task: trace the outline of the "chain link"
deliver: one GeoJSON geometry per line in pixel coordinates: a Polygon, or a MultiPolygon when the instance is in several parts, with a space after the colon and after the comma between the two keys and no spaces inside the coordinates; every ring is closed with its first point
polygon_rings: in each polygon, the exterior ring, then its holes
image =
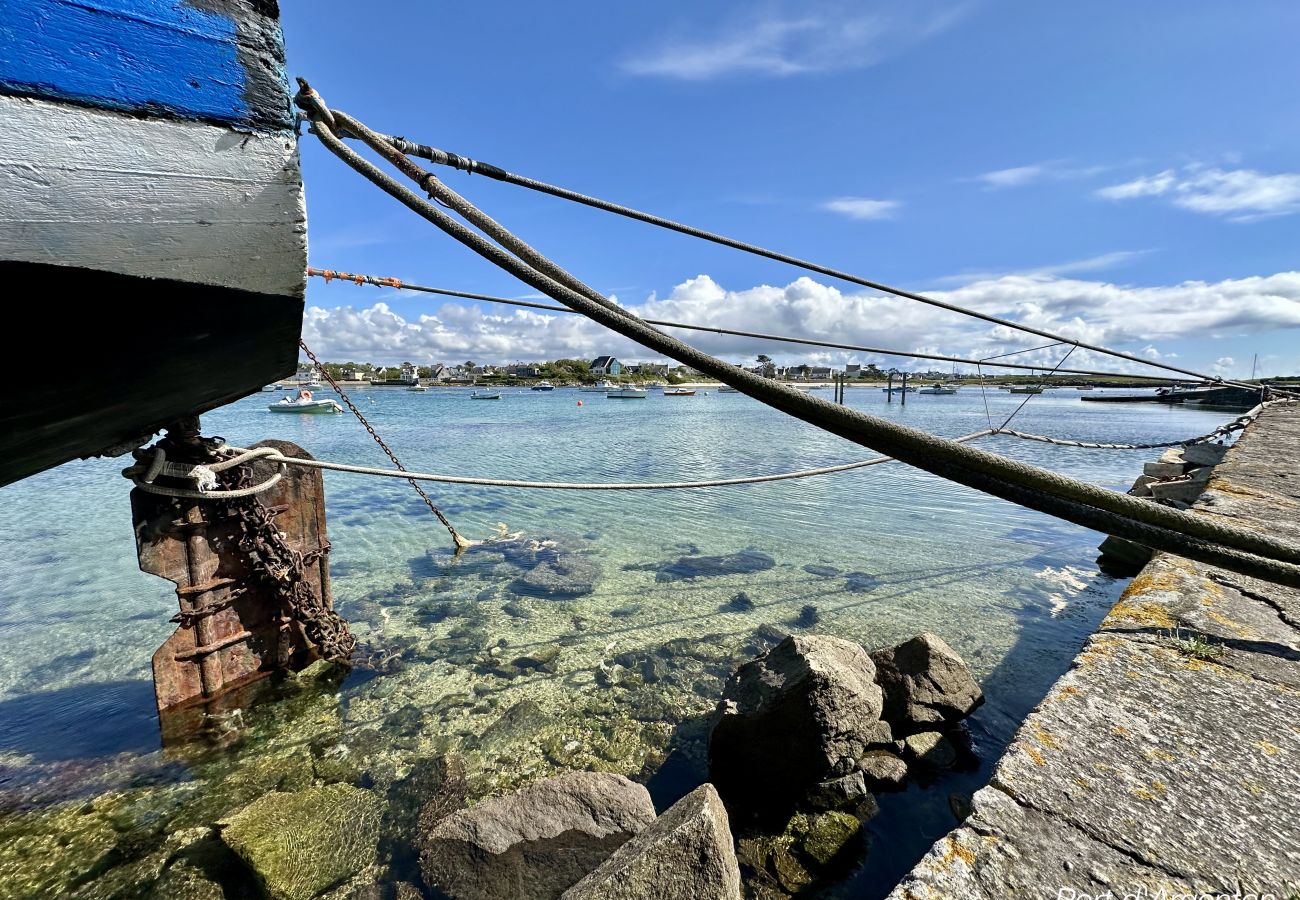
{"type": "MultiPolygon", "coordinates": [[[[408,471],[351,400],[304,341],[300,337],[300,346],[316,368],[387,456],[398,470],[404,472],[408,471]]],[[[460,535],[452,524],[421,487],[415,479],[409,477],[407,480],[431,511],[445,527],[453,539],[458,553],[472,544],[460,535]]]]}
{"type": "MultiPolygon", "coordinates": [[[[302,553],[290,547],[274,520],[275,512],[254,495],[225,502],[227,512],[239,525],[238,548],[247,555],[253,574],[275,590],[279,601],[281,630],[286,630],[291,622],[300,623],[307,638],[325,659],[346,661],[356,649],[356,641],[344,619],[326,604],[313,588],[307,577],[306,567],[328,555],[331,546],[327,540],[318,548],[302,553]]],[[[244,464],[221,473],[221,477],[233,487],[245,487],[252,482],[252,466],[244,464]]],[[[288,663],[289,642],[282,636],[278,644],[280,667],[288,663]]]]}

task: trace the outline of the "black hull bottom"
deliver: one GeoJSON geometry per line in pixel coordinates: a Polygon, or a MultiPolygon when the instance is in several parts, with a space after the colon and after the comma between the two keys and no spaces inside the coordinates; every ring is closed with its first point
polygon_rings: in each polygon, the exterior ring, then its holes
{"type": "Polygon", "coordinates": [[[162,429],[180,416],[202,413],[259,390],[266,383],[292,375],[296,369],[304,303],[301,299],[162,279],[150,279],[78,268],[30,263],[0,262],[0,276],[12,301],[24,302],[36,312],[21,318],[47,323],[34,332],[15,315],[7,328],[5,359],[12,375],[0,397],[0,486],[70,460],[96,455],[162,429]]]}

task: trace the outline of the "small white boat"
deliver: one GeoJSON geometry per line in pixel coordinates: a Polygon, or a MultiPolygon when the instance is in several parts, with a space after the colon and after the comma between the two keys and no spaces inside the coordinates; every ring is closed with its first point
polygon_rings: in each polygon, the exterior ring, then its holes
{"type": "Polygon", "coordinates": [[[261,390],[263,392],[278,392],[282,388],[277,384],[270,384],[262,387],[261,390]]]}
{"type": "Polygon", "coordinates": [[[951,395],[957,393],[957,388],[954,386],[936,383],[929,387],[919,389],[917,393],[923,395],[951,395]]]}
{"type": "Polygon", "coordinates": [[[334,399],[315,399],[311,397],[309,392],[303,391],[309,395],[305,397],[283,397],[278,402],[268,405],[268,410],[279,413],[300,413],[317,414],[340,413],[344,410],[334,399]]]}
{"type": "Polygon", "coordinates": [[[407,391],[418,392],[424,392],[428,390],[427,386],[418,383],[410,385],[406,388],[407,391]]]}
{"type": "Polygon", "coordinates": [[[618,386],[607,379],[598,382],[593,385],[584,385],[578,389],[582,392],[595,392],[604,393],[608,391],[618,390],[618,386]]]}
{"type": "Polygon", "coordinates": [[[555,390],[554,385],[547,381],[542,381],[531,387],[531,391],[540,391],[545,392],[555,390]]]}
{"type": "Polygon", "coordinates": [[[915,393],[919,391],[917,387],[909,385],[905,387],[897,386],[892,388],[881,388],[881,392],[888,392],[892,390],[893,392],[898,393],[906,392],[915,393]]]}
{"type": "Polygon", "coordinates": [[[476,400],[501,400],[501,395],[500,391],[476,391],[471,393],[471,399],[476,400]]]}
{"type": "Polygon", "coordinates": [[[665,397],[674,396],[693,396],[697,393],[695,389],[681,388],[665,388],[662,393],[665,397]]]}
{"type": "MultiPolygon", "coordinates": [[[[642,388],[630,387],[624,387],[611,390],[606,393],[606,397],[610,399],[642,399],[648,397],[648,391],[642,388]]],[[[665,391],[665,395],[669,392],[665,391]]]]}

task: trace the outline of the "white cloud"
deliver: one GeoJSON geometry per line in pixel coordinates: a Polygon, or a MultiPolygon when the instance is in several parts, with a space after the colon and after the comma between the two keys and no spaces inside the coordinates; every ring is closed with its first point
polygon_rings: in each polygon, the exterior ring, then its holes
{"type": "Polygon", "coordinates": [[[967,5],[943,0],[918,0],[887,13],[879,10],[866,12],[846,0],[823,0],[799,4],[788,2],[763,5],[763,10],[714,24],[710,28],[685,27],[648,48],[623,60],[622,69],[631,74],[697,81],[740,75],[778,77],[872,66],[948,28],[964,14],[967,5]]]}
{"type": "Polygon", "coordinates": [[[901,205],[900,201],[852,197],[841,197],[826,202],[821,205],[821,209],[842,214],[851,218],[861,220],[891,218],[901,205]]]}
{"type": "Polygon", "coordinates": [[[1075,166],[1064,160],[1055,160],[987,172],[975,177],[976,181],[983,183],[988,190],[1022,187],[1033,183],[1051,180],[1064,180],[1091,177],[1107,170],[1109,166],[1075,166]]]}
{"type": "MultiPolygon", "coordinates": [[[[1157,360],[1161,343],[1182,338],[1226,338],[1300,327],[1300,270],[1268,276],[1145,287],[1046,276],[1012,275],[973,282],[934,297],[1081,340],[1107,346],[1141,346],[1140,354],[1157,360]]],[[[627,307],[642,317],[872,346],[882,345],[905,350],[929,348],[948,356],[981,357],[1042,343],[1042,339],[902,299],[865,292],[849,293],[802,276],[784,287],[765,285],[730,291],[703,274],[679,284],[669,295],[627,307]]],[[[447,302],[433,315],[404,316],[382,302],[368,309],[310,307],[303,325],[306,341],[329,360],[446,362],[535,360],[612,353],[631,360],[657,358],[655,354],[579,316],[512,310],[504,312],[474,304],[447,302]]],[[[877,355],[805,348],[731,336],[673,331],[701,349],[734,361],[751,359],[760,352],[788,361],[854,360],[899,363],[877,355]]],[[[1086,351],[1075,351],[1069,365],[1083,368],[1134,369],[1086,351]]],[[[1061,355],[1060,347],[1022,355],[1026,364],[1052,365],[1061,355]]]]}
{"type": "Polygon", "coordinates": [[[1035,276],[1056,276],[1110,270],[1154,251],[1148,250],[1121,250],[1079,259],[1013,271],[991,272],[969,272],[939,277],[932,281],[937,285],[962,285],[980,281],[994,280],[1012,275],[1035,276]]]}
{"type": "Polygon", "coordinates": [[[1112,200],[1126,200],[1140,197],[1165,196],[1176,206],[1193,211],[1230,217],[1234,221],[1253,221],[1263,218],[1300,212],[1300,173],[1266,174],[1247,169],[1227,170],[1189,165],[1179,173],[1172,169],[1097,190],[1097,196],[1112,200]]]}

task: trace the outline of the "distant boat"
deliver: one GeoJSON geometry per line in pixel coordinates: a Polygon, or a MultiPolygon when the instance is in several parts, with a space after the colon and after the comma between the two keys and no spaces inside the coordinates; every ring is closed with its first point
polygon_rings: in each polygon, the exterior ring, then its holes
{"type": "Polygon", "coordinates": [[[600,381],[593,385],[583,386],[578,389],[582,392],[598,392],[602,393],[618,389],[617,385],[607,379],[600,381]]]}
{"type": "Polygon", "coordinates": [[[552,391],[555,389],[553,384],[548,381],[542,381],[531,387],[531,391],[538,391],[547,392],[552,391]]]}
{"type": "Polygon", "coordinates": [[[277,384],[269,384],[262,387],[261,390],[263,392],[277,392],[282,388],[277,384]]]}
{"type": "Polygon", "coordinates": [[[729,386],[723,386],[719,388],[719,393],[740,393],[739,390],[729,386]]]}
{"type": "Polygon", "coordinates": [[[888,392],[892,390],[894,392],[910,392],[914,393],[919,391],[917,387],[909,385],[905,387],[881,388],[881,392],[888,392]]]}
{"type": "MultiPolygon", "coordinates": [[[[643,388],[631,387],[611,389],[606,393],[606,397],[610,399],[643,399],[647,397],[649,392],[643,388]]],[[[669,393],[665,390],[665,394],[669,393]]]]}
{"type": "Polygon", "coordinates": [[[416,383],[408,386],[405,390],[416,392],[423,392],[428,390],[427,386],[420,384],[416,383]]]}
{"type": "Polygon", "coordinates": [[[936,383],[929,387],[919,389],[917,393],[923,395],[951,395],[957,393],[957,388],[954,386],[936,383]]]}
{"type": "Polygon", "coordinates": [[[275,403],[269,405],[268,410],[278,413],[305,413],[309,414],[340,413],[344,410],[334,399],[312,399],[308,391],[302,391],[309,396],[293,398],[287,396],[275,403]]]}
{"type": "Polygon", "coordinates": [[[1009,392],[1013,394],[1039,394],[1043,393],[1044,388],[1041,386],[1028,385],[1030,386],[1014,386],[1009,388],[1009,392]]]}
{"type": "Polygon", "coordinates": [[[667,388],[663,390],[663,394],[665,397],[674,396],[693,396],[697,393],[695,389],[681,388],[667,388]]]}
{"type": "Polygon", "coordinates": [[[1081,386],[1077,386],[1076,390],[1085,391],[1089,391],[1094,390],[1094,385],[1082,385],[1081,386]]]}
{"type": "Polygon", "coordinates": [[[471,393],[471,400],[501,400],[501,393],[498,391],[476,391],[471,393]]]}

